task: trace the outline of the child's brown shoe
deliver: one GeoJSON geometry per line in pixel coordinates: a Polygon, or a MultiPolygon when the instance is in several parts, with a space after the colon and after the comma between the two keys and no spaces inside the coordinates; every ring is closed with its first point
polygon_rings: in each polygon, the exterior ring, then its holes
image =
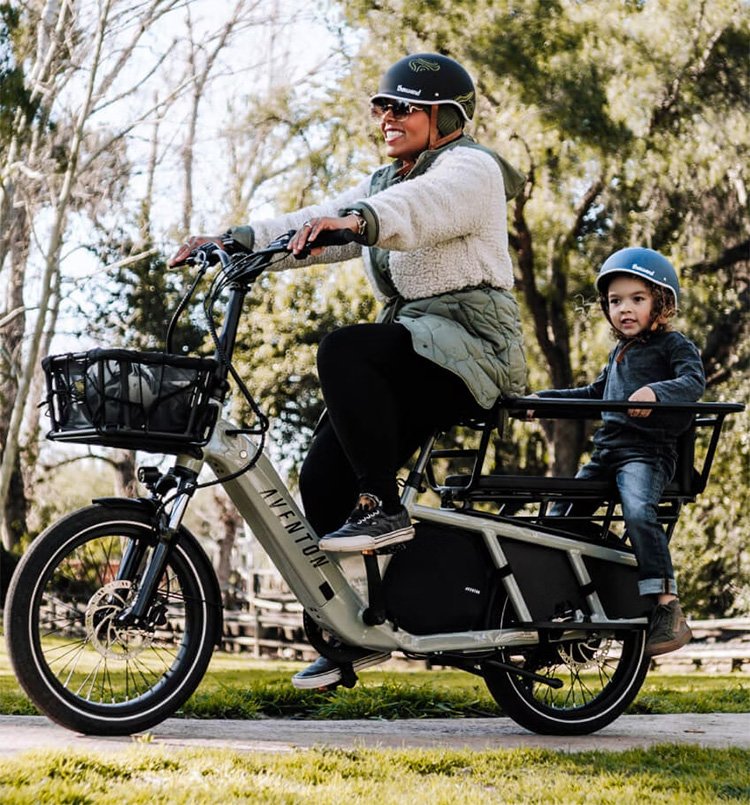
{"type": "Polygon", "coordinates": [[[667,604],[657,605],[651,617],[646,647],[646,655],[655,656],[675,651],[689,642],[692,637],[692,632],[683,613],[678,599],[674,599],[667,604]]]}

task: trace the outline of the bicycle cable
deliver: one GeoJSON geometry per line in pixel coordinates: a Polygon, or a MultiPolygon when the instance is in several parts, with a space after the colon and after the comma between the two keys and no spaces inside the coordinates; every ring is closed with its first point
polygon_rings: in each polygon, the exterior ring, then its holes
{"type": "MultiPolygon", "coordinates": [[[[259,436],[253,455],[243,467],[231,473],[193,486],[193,491],[231,481],[249,471],[257,462],[262,454],[265,443],[266,434],[270,427],[270,421],[261,408],[232,364],[219,338],[214,312],[214,306],[224,290],[234,284],[241,284],[242,263],[251,263],[253,257],[258,258],[258,254],[248,254],[238,260],[231,275],[227,276],[226,271],[220,271],[213,280],[203,303],[203,307],[208,330],[213,342],[219,362],[230,374],[258,422],[257,426],[253,428],[246,427],[233,429],[227,432],[232,435],[246,434],[259,436]]],[[[250,271],[249,283],[250,287],[261,272],[274,263],[284,259],[285,255],[279,255],[277,259],[269,259],[265,266],[259,266],[257,273],[250,271]]],[[[170,500],[166,500],[161,502],[163,508],[170,500]]],[[[188,292],[192,295],[193,287],[188,292]]]]}

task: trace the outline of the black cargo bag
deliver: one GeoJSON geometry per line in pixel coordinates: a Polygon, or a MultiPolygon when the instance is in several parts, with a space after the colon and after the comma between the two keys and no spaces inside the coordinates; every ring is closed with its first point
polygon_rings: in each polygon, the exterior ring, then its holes
{"type": "Polygon", "coordinates": [[[443,632],[467,631],[483,628],[494,576],[492,563],[481,535],[475,532],[466,532],[456,528],[428,523],[418,522],[414,539],[404,544],[404,548],[393,556],[385,571],[383,581],[387,616],[399,627],[413,634],[422,635],[443,632]]]}

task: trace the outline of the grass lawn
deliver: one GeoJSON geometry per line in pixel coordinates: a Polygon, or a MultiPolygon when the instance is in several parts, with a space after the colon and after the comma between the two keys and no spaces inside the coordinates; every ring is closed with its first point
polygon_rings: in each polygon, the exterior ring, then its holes
{"type": "Polygon", "coordinates": [[[214,750],[161,751],[136,747],[115,755],[32,753],[0,762],[0,800],[7,805],[26,803],[140,803],[155,804],[261,802],[265,804],[318,803],[399,803],[429,803],[433,805],[461,803],[674,803],[675,805],[750,801],[750,750],[707,750],[696,747],[664,745],[645,750],[570,753],[525,749],[475,752],[443,750],[308,750],[289,753],[242,753],[214,750]]]}
{"type": "MultiPolygon", "coordinates": [[[[750,802],[750,750],[667,745],[616,752],[570,753],[528,749],[483,751],[419,750],[311,749],[277,753],[149,747],[147,738],[138,738],[131,749],[116,753],[33,752],[0,761],[0,803],[11,805],[38,803],[143,803],[148,805],[192,803],[370,803],[524,803],[674,803],[750,802]]],[[[180,714],[185,716],[241,718],[291,716],[314,718],[419,717],[496,715],[500,713],[478,678],[453,670],[425,671],[420,664],[364,672],[357,688],[324,694],[295,691],[288,678],[301,664],[254,661],[245,657],[216,654],[207,677],[180,714]]],[[[750,712],[750,677],[744,674],[714,675],[699,673],[677,676],[651,673],[630,713],[750,712]]],[[[7,656],[0,652],[0,713],[35,713],[35,709],[17,687],[7,656]]]]}
{"type": "MultiPolygon", "coordinates": [[[[293,716],[318,719],[448,717],[492,716],[501,714],[479,677],[454,670],[425,670],[421,663],[363,672],[355,689],[340,688],[333,692],[323,693],[295,690],[288,679],[302,664],[253,660],[249,657],[216,653],[208,673],[198,690],[177,715],[189,717],[214,718],[241,718],[293,716]]],[[[716,675],[698,672],[676,676],[656,672],[650,674],[629,712],[650,714],[692,712],[750,712],[750,676],[743,674],[716,675]]],[[[37,711],[18,686],[3,646],[0,656],[0,714],[33,714],[37,711]]]]}

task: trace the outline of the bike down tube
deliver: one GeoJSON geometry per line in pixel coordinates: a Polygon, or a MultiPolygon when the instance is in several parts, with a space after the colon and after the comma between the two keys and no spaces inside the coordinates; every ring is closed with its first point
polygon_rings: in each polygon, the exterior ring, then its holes
{"type": "MultiPolygon", "coordinates": [[[[401,630],[395,632],[388,623],[369,626],[361,619],[365,608],[349,584],[335,557],[329,556],[317,547],[318,538],[266,456],[262,454],[252,469],[239,477],[225,483],[224,487],[246,522],[250,524],[257,539],[309,615],[324,627],[332,630],[346,643],[387,651],[400,650],[423,653],[468,649],[486,649],[504,645],[524,645],[538,642],[537,632],[522,629],[490,630],[417,636],[401,630]]],[[[225,420],[220,420],[205,451],[207,462],[218,477],[232,472],[245,464],[256,447],[247,435],[227,433],[234,428],[225,420]]]]}
{"type": "MultiPolygon", "coordinates": [[[[361,620],[362,605],[349,585],[337,562],[318,547],[318,538],[266,455],[262,453],[252,468],[238,477],[224,483],[224,487],[243,518],[301,604],[312,617],[328,628],[333,628],[342,639],[353,644],[361,642],[370,630],[361,620]]],[[[221,418],[217,424],[211,439],[204,451],[208,465],[219,478],[243,467],[258,450],[249,435],[233,433],[233,424],[221,418]]],[[[381,639],[377,642],[384,648],[394,648],[393,641],[381,639]]]]}

